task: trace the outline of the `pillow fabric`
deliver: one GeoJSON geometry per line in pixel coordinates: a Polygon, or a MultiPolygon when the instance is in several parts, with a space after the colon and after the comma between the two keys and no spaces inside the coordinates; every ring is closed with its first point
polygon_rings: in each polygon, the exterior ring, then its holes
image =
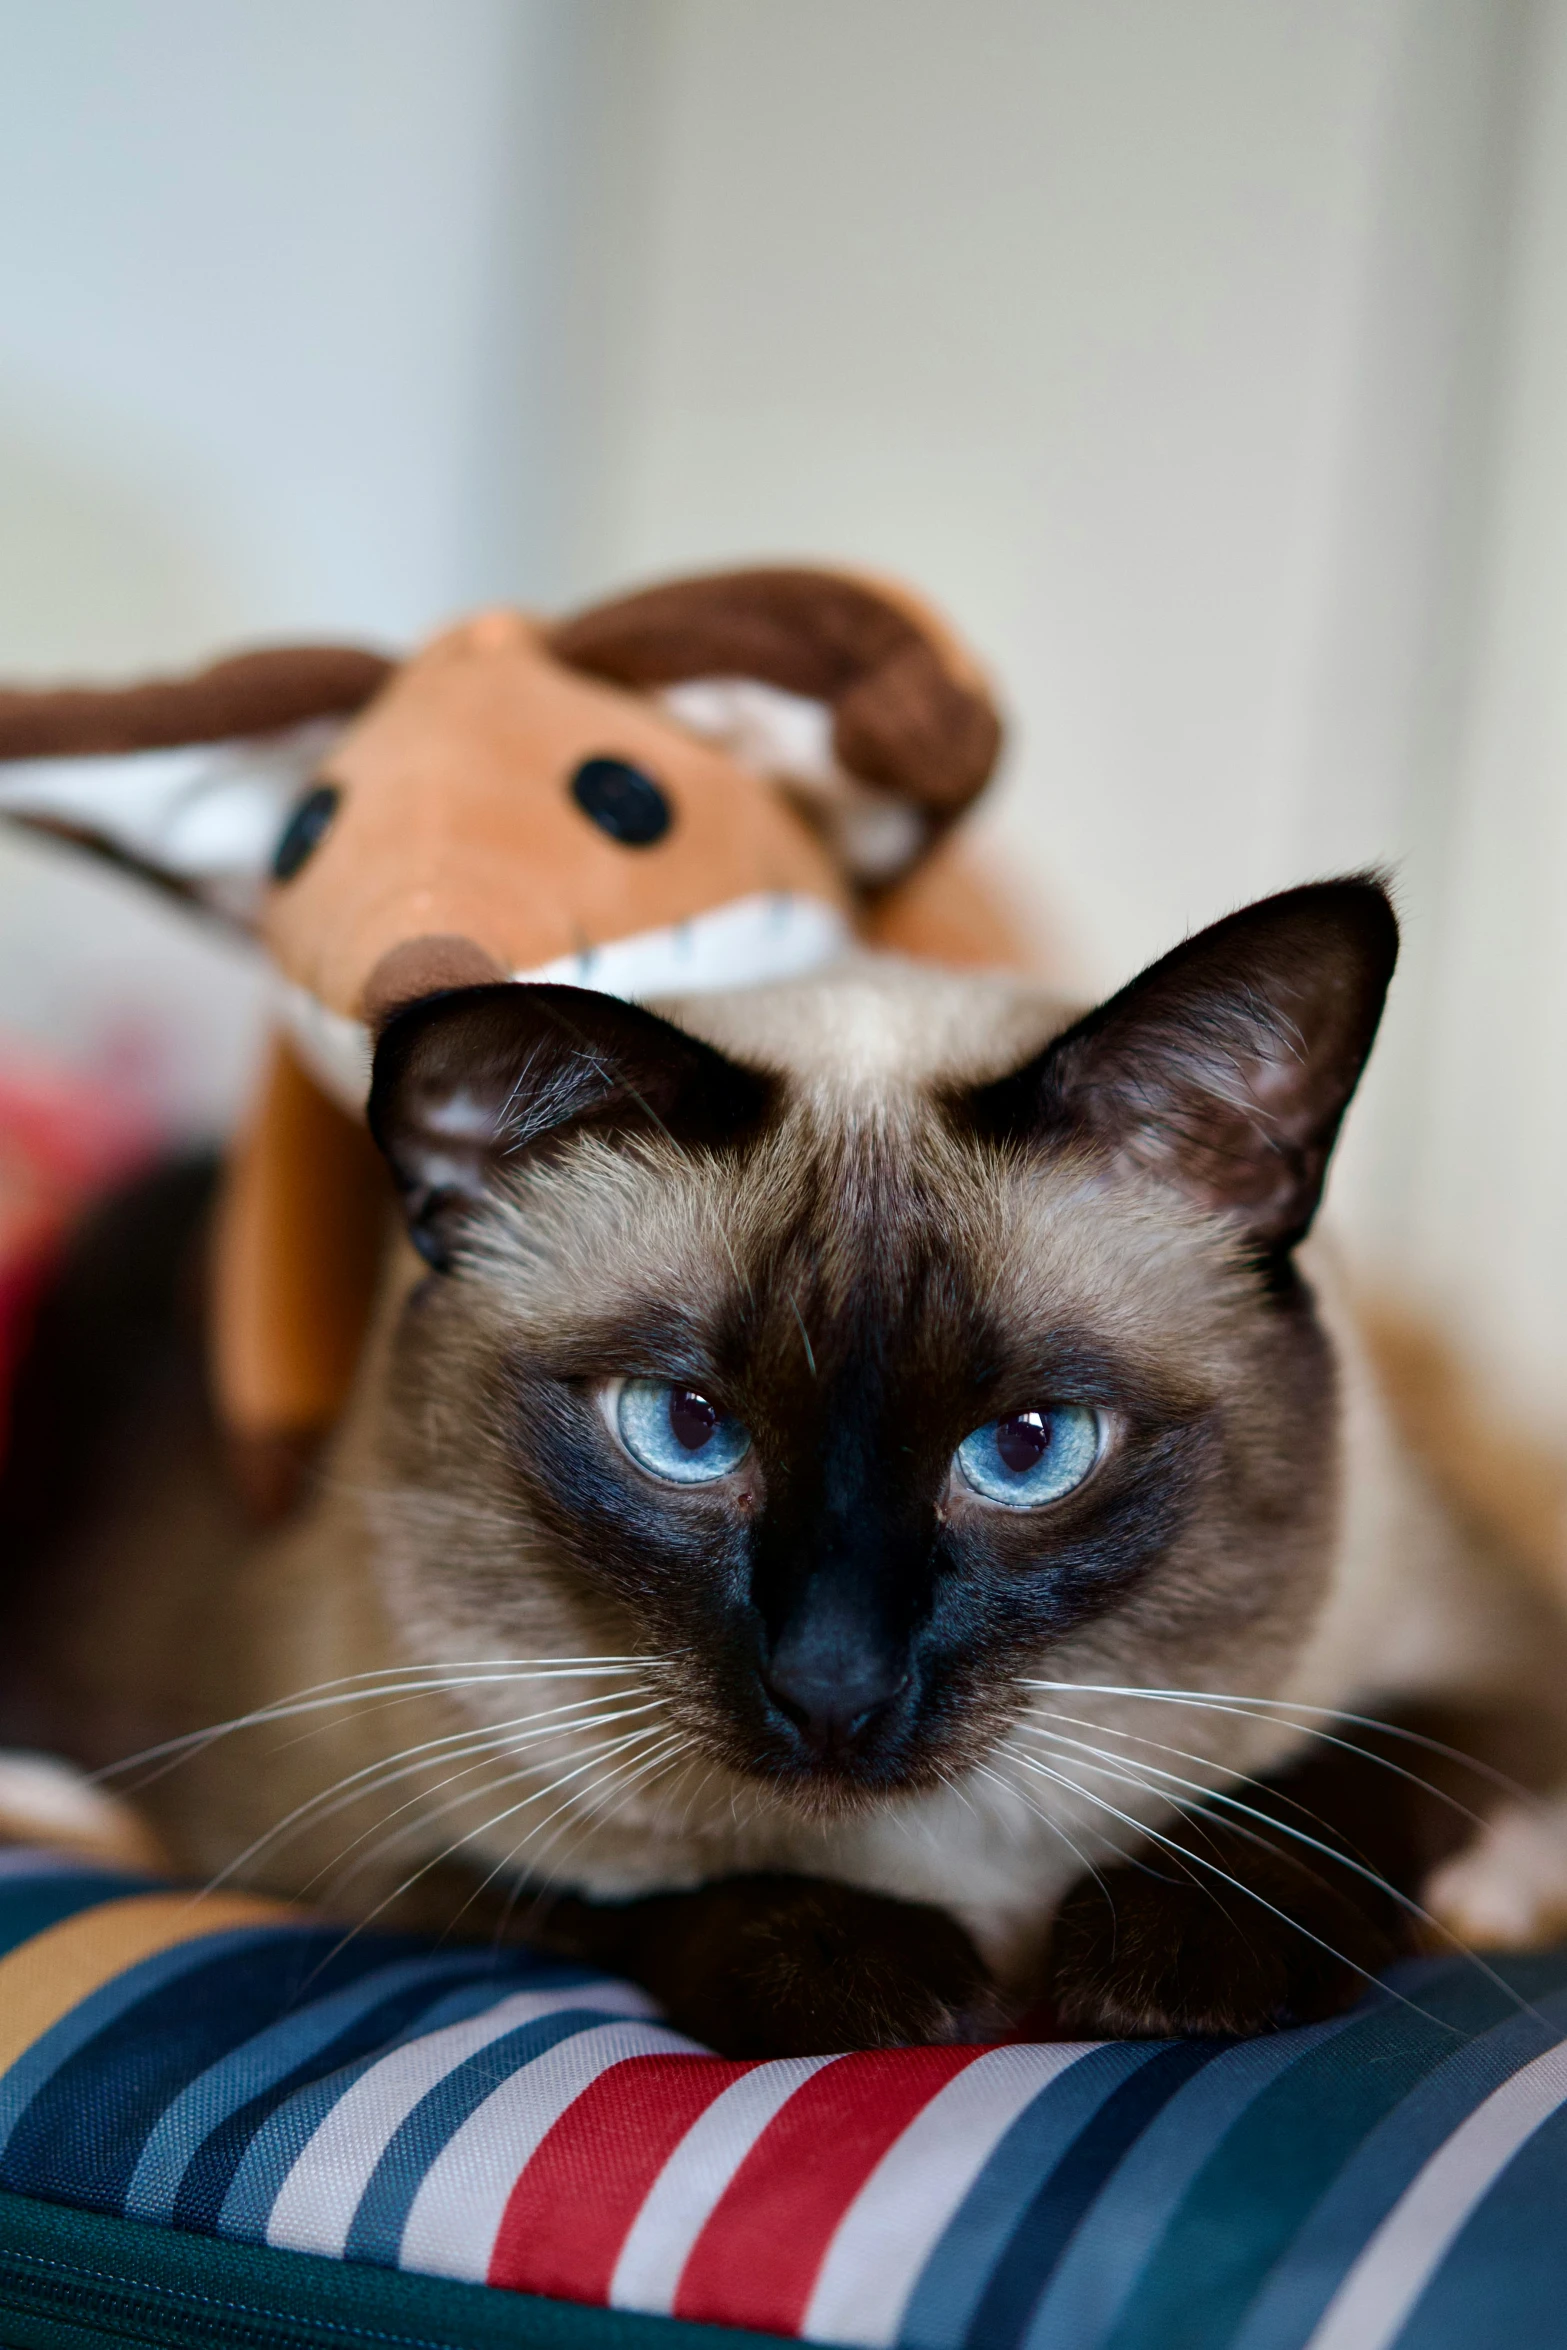
{"type": "Polygon", "coordinates": [[[1407,1963],[1343,2018],[1259,2041],[928,2047],[747,2065],[708,2055],[661,2024],[638,1989],[529,1952],[356,1933],[251,1896],[154,1886],[35,1852],[0,1853],[0,2337],[8,2342],[306,2342],[672,2344],[689,2326],[905,2350],[1453,2350],[1567,2344],[1558,2232],[1567,2174],[1567,1956],[1407,1963]]]}

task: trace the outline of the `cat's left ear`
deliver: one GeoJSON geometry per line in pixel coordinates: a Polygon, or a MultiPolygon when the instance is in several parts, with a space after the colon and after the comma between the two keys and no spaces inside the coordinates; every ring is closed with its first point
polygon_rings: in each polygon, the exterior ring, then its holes
{"type": "Polygon", "coordinates": [[[1244,909],[1184,942],[1017,1071],[977,1090],[965,1105],[984,1132],[1022,1142],[1077,1132],[1106,1147],[1119,1165],[1152,1175],[1208,1211],[1225,1214],[1263,1255],[1289,1249],[1305,1236],[1318,1206],[1331,1150],[1373,1043],[1397,953],[1398,927],[1386,890],[1375,877],[1356,877],[1298,888],[1244,909]]]}
{"type": "Polygon", "coordinates": [[[719,1145],[756,1125],[770,1101],[771,1082],[647,1010],[597,992],[565,986],[507,982],[430,995],[395,1012],[380,1033],[367,1112],[370,1128],[398,1183],[414,1245],[436,1269],[448,1269],[463,1224],[507,1170],[538,1145],[585,1125],[662,1132],[682,1146],[719,1145]]]}

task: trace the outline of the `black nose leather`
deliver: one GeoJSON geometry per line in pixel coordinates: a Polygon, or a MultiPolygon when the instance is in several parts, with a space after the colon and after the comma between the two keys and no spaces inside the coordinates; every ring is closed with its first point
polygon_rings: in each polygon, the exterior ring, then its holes
{"type": "Polygon", "coordinates": [[[823,1756],[848,1754],[861,1744],[907,1685],[909,1677],[903,1658],[894,1657],[850,1621],[814,1609],[784,1629],[762,1678],[770,1695],[813,1752],[823,1756]]]}

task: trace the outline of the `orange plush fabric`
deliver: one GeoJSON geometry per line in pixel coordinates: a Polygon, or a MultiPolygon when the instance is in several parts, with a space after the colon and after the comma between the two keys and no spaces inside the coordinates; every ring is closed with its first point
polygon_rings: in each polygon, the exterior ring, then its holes
{"type": "Polygon", "coordinates": [[[360,1017],[366,984],[383,955],[418,935],[466,938],[504,973],[526,972],[616,938],[681,922],[749,895],[793,890],[847,909],[847,882],[825,845],[775,788],[675,722],[644,696],[580,674],[555,658],[541,632],[519,613],[486,613],[437,639],[400,670],[335,748],[322,771],[342,792],[341,811],[304,870],[268,897],[262,933],[281,969],[333,1012],[360,1017]],[[584,819],[562,782],[595,753],[627,761],[655,778],[674,811],[666,834],[632,851],[584,819]]]}
{"type": "Polygon", "coordinates": [[[231,1149],[214,1234],[212,1277],[213,1372],[227,1423],[235,1436],[237,1465],[259,1514],[270,1517],[289,1489],[299,1446],[334,1420],[348,1391],[373,1294],[391,1196],[386,1170],[362,1122],[348,1114],[305,1073],[285,1039],[277,1037],[247,1125],[231,1149]]]}

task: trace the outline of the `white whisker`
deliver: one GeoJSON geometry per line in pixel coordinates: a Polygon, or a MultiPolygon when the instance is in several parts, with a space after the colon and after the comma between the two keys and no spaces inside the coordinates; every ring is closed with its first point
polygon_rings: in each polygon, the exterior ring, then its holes
{"type": "MultiPolygon", "coordinates": [[[[639,1788],[656,1776],[659,1769],[677,1760],[696,1743],[688,1734],[674,1732],[661,1745],[644,1754],[628,1757],[624,1762],[590,1780],[585,1793],[590,1802],[598,1794],[615,1790],[617,1800],[605,1810],[589,1810],[595,1826],[613,1817],[639,1788]]],[[[476,1890],[482,1892],[504,1871],[509,1870],[518,1853],[550,1822],[584,1806],[575,1798],[535,1824],[488,1873],[476,1890]]],[[[530,1856],[530,1864],[547,1855],[564,1831],[562,1827],[539,1851],[530,1856]]]]}
{"type": "MultiPolygon", "coordinates": [[[[428,1873],[463,1847],[534,1803],[545,1799],[592,1768],[592,1761],[583,1761],[572,1771],[564,1773],[530,1796],[493,1815],[447,1845],[442,1852],[427,1860],[389,1893],[354,1928],[355,1933],[368,1927],[377,1916],[408,1892],[428,1873]]],[[[609,1752],[657,1734],[659,1725],[649,1725],[641,1730],[624,1733],[619,1741],[610,1741],[609,1752]]],[[[556,1814],[546,1815],[545,1825],[556,1814]]]]}
{"type": "Polygon", "coordinates": [[[1029,1797],[1027,1792],[992,1766],[984,1763],[978,1763],[973,1766],[977,1774],[984,1777],[1000,1788],[1004,1793],[1021,1801],[1034,1817],[1040,1820],[1072,1854],[1086,1874],[1091,1875],[1109,1900],[1108,1891],[1098,1870],[1088,1858],[1062,1824],[1029,1797]]]}
{"type": "Polygon", "coordinates": [[[632,1669],[654,1669],[671,1661],[665,1656],[532,1660],[483,1659],[460,1663],[386,1667],[309,1686],[248,1713],[150,1746],[90,1774],[94,1781],[107,1780],[148,1763],[171,1757],[177,1760],[245,1730],[311,1712],[400,1694],[421,1695],[481,1686],[489,1682],[515,1683],[557,1679],[617,1677],[632,1669]]]}
{"type": "MultiPolygon", "coordinates": [[[[1215,1805],[1277,1833],[1337,1864],[1381,1893],[1423,1927],[1439,1935],[1519,2007],[1530,2014],[1535,2011],[1482,1956],[1412,1896],[1406,1894],[1369,1864],[1296,1826],[1247,1803],[1226,1789],[1211,1787],[1147,1763],[1141,1767],[1153,1779],[1184,1789],[1200,1799],[1198,1810],[1215,1805]]],[[[1109,1770],[1106,1766],[1129,1760],[1109,1750],[1055,1731],[1040,1729],[1034,1735],[1101,1760],[1082,1766],[1154,1794],[1157,1790],[1144,1779],[1109,1770]]],[[[1267,1837],[1225,1822],[1237,1833],[1266,1850],[1276,1850],[1267,1837]]],[[[1194,1807],[1184,1802],[1176,1807],[1190,1819],[1194,1807]]]]}
{"type": "Polygon", "coordinates": [[[231,1860],[203,1888],[209,1893],[248,1866],[267,1849],[301,1827],[333,1816],[348,1804],[382,1791],[424,1765],[423,1758],[438,1755],[442,1762],[477,1753],[511,1752],[540,1738],[596,1729],[608,1722],[655,1709],[661,1700],[651,1695],[640,1704],[574,1721],[560,1721],[560,1713],[579,1712],[587,1700],[550,1711],[550,1716],[520,1715],[498,1724],[465,1728],[382,1757],[309,1796],[231,1860]]]}
{"type": "MultiPolygon", "coordinates": [[[[658,1701],[652,1698],[644,1705],[621,1708],[568,1723],[547,1722],[517,1735],[508,1731],[475,1738],[473,1742],[439,1758],[441,1764],[471,1755],[478,1757],[429,1787],[420,1789],[343,1848],[340,1859],[405,1811],[418,1808],[421,1819],[412,1824],[416,1828],[425,1820],[438,1816],[469,1799],[465,1794],[432,1813],[428,1800],[444,1788],[460,1783],[495,1760],[514,1761],[523,1747],[545,1738],[594,1733],[633,1716],[653,1710],[658,1701]]],[[[350,1804],[360,1802],[438,1764],[421,1760],[404,1762],[396,1770],[389,1766],[381,1778],[351,1791],[316,1815],[310,1825],[317,1826],[350,1804]]],[[[547,1762],[524,1761],[522,1769],[511,1775],[517,1777],[549,1767],[547,1762]]],[[[573,1756],[584,1750],[573,1748],[573,1756]]]]}
{"type": "MultiPolygon", "coordinates": [[[[1019,1677],[1018,1687],[1074,1696],[1102,1696],[1177,1705],[1247,1718],[1272,1726],[1281,1722],[1320,1742],[1345,1746],[1390,1770],[1399,1770],[1391,1761],[1351,1742],[1291,1719],[1294,1714],[1371,1730],[1472,1770],[1503,1792],[1532,1806],[1541,1800],[1508,1776],[1474,1756],[1434,1738],[1382,1718],[1338,1708],[1311,1705],[1295,1700],[1226,1693],[1019,1677]]],[[[1416,1779],[1414,1783],[1424,1787],[1429,1783],[1416,1779]]]]}
{"type": "MultiPolygon", "coordinates": [[[[511,1786],[537,1776],[548,1765],[535,1762],[510,1770],[496,1771],[486,1785],[434,1803],[429,1800],[447,1786],[512,1757],[505,1747],[491,1749],[467,1770],[456,1772],[383,1816],[310,1880],[312,1886],[327,1874],[341,1869],[357,1846],[375,1837],[373,1849],[348,1869],[347,1883],[398,1844],[421,1838],[436,1823],[464,1805],[483,1800],[511,1786]],[[398,1829],[388,1825],[410,1809],[417,1814],[398,1829]]],[[[633,1740],[658,1734],[660,1724],[651,1724],[629,1738],[624,1734],[576,1752],[571,1759],[583,1764],[620,1752],[633,1740]]],[[[448,1855],[458,1847],[448,1842],[441,1857],[448,1855]]],[[[539,1791],[542,1797],[552,1790],[548,1786],[539,1791]]],[[[483,1833],[485,1822],[473,1834],[483,1833]]]]}
{"type": "MultiPolygon", "coordinates": [[[[1485,1825],[1480,1816],[1442,1788],[1352,1740],[1313,1730],[1308,1733],[1313,1739],[1382,1768],[1422,1792],[1445,1804],[1477,1829],[1485,1825]]],[[[1049,1720],[1064,1721],[1075,1727],[1113,1737],[1199,1764],[1216,1764],[1216,1759],[1126,1730],[1118,1726],[1048,1708],[1032,1708],[1022,1719],[1022,1727],[1049,1720]]]]}
{"type": "Polygon", "coordinates": [[[1191,1863],[1209,1872],[1371,1984],[1377,1985],[1389,1998],[1449,2030],[1455,2030],[1382,1981],[1375,1973],[1336,1948],[1243,1881],[1199,1852],[1187,1850],[1156,1828],[1121,1810],[1106,1798],[1034,1758],[1017,1757],[1023,1768],[1062,1786],[1168,1852],[1189,1876],[1191,1863]]]}
{"type": "MultiPolygon", "coordinates": [[[[1435,1923],[1419,1905],[1400,1894],[1380,1872],[1320,1839],[1249,1804],[1222,1788],[1215,1788],[1149,1763],[1138,1765],[1132,1759],[1062,1732],[1039,1728],[1032,1734],[1076,1753],[1097,1758],[1097,1763],[1084,1765],[1147,1794],[1159,1794],[1164,1786],[1178,1787],[1199,1798],[1199,1808],[1217,1804],[1241,1817],[1253,1820],[1342,1865],[1402,1905],[1423,1923],[1435,1923]]],[[[1270,1850],[1267,1837],[1252,1835],[1250,1839],[1270,1850]]],[[[1190,1817],[1190,1806],[1176,1806],[1190,1817]]]]}

